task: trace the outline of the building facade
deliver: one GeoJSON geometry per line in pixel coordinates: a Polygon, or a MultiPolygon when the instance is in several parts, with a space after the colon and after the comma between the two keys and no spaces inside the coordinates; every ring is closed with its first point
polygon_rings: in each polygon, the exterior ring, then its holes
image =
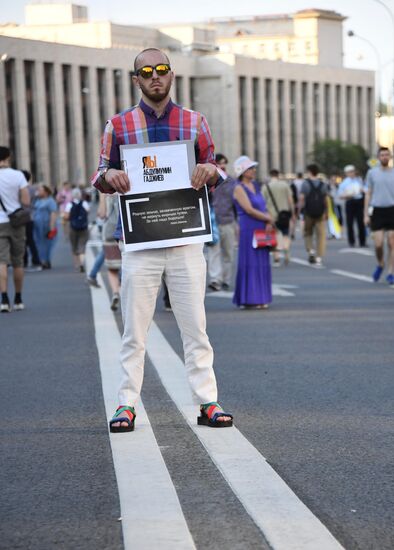
{"type": "Polygon", "coordinates": [[[232,160],[241,154],[248,154],[259,162],[259,175],[264,176],[273,167],[287,174],[302,170],[315,141],[326,137],[360,144],[371,153],[375,150],[374,103],[374,72],[348,69],[338,66],[338,55],[334,54],[331,65],[327,53],[308,63],[285,62],[223,50],[220,40],[223,33],[211,23],[206,26],[182,26],[157,29],[116,25],[108,22],[88,23],[86,11],[67,4],[69,10],[50,14],[51,19],[45,21],[34,12],[34,4],[29,7],[29,25],[4,25],[0,27],[0,143],[9,144],[14,153],[14,165],[21,169],[31,169],[35,181],[45,181],[53,186],[67,180],[77,183],[86,183],[96,167],[103,128],[108,117],[137,103],[139,99],[138,91],[132,83],[132,68],[135,55],[148,45],[163,48],[169,56],[176,75],[172,98],[188,108],[199,110],[207,116],[218,151],[223,152],[232,160]]]}

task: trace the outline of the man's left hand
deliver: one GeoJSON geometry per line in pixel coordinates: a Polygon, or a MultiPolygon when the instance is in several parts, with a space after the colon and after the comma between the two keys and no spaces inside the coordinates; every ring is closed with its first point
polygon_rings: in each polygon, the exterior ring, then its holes
{"type": "Polygon", "coordinates": [[[194,169],[192,175],[191,180],[191,184],[194,189],[198,190],[208,183],[212,180],[211,183],[215,183],[215,177],[218,178],[218,174],[217,171],[216,166],[210,163],[204,164],[197,164],[194,169]]]}

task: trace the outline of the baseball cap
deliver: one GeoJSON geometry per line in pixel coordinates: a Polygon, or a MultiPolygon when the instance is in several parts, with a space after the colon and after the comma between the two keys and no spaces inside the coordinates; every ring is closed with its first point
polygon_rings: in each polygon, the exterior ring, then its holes
{"type": "Polygon", "coordinates": [[[258,165],[258,162],[254,161],[247,156],[245,155],[241,156],[234,161],[234,170],[235,174],[237,177],[241,176],[244,172],[250,168],[254,167],[258,165]]]}
{"type": "Polygon", "coordinates": [[[344,168],[344,172],[347,173],[353,171],[357,170],[356,169],[354,165],[346,165],[344,168]]]}

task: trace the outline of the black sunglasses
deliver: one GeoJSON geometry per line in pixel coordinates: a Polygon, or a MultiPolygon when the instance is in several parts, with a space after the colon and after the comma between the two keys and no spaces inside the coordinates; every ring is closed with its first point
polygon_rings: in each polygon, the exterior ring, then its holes
{"type": "Polygon", "coordinates": [[[168,73],[171,69],[170,65],[165,63],[160,63],[162,64],[158,64],[154,67],[149,65],[144,66],[137,70],[136,69],[136,74],[144,78],[144,79],[148,79],[152,77],[153,75],[154,70],[155,70],[158,76],[163,76],[168,74],[168,73]]]}

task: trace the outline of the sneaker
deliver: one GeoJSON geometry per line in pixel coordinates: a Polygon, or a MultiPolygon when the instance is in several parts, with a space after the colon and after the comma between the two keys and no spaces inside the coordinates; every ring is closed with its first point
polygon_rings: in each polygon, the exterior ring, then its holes
{"type": "Polygon", "coordinates": [[[80,273],[84,273],[85,271],[85,267],[82,265],[80,265],[79,269],[80,273]]]}
{"type": "Polygon", "coordinates": [[[114,293],[112,297],[111,304],[111,310],[116,311],[118,308],[119,303],[120,299],[120,297],[119,293],[114,293]]]}
{"type": "Polygon", "coordinates": [[[230,289],[230,285],[226,284],[228,283],[223,283],[222,286],[222,290],[227,291],[231,290],[230,289]]]}
{"type": "Polygon", "coordinates": [[[323,267],[322,260],[320,257],[316,257],[314,262],[316,267],[323,267]]]}
{"type": "Polygon", "coordinates": [[[16,302],[18,303],[14,303],[13,309],[15,310],[13,311],[21,311],[25,309],[25,307],[23,303],[24,302],[16,302]]]}
{"type": "Polygon", "coordinates": [[[35,266],[27,267],[26,266],[25,271],[29,273],[37,272],[41,272],[43,269],[44,268],[40,265],[33,265],[35,266]]]}
{"type": "Polygon", "coordinates": [[[386,280],[391,288],[394,288],[394,274],[389,274],[388,276],[387,274],[386,280]]]}
{"type": "Polygon", "coordinates": [[[280,267],[281,263],[280,259],[276,258],[278,259],[274,259],[273,262],[273,267],[280,267]]]}
{"type": "Polygon", "coordinates": [[[383,272],[383,269],[385,269],[381,266],[377,266],[374,272],[373,273],[372,277],[374,282],[378,282],[383,272]]]}
{"type": "Polygon", "coordinates": [[[171,307],[170,303],[167,304],[166,305],[165,303],[164,308],[166,312],[170,312],[172,311],[172,307],[171,307]]]}
{"type": "Polygon", "coordinates": [[[0,312],[3,313],[11,312],[11,307],[10,303],[6,302],[0,304],[0,312]]]}
{"type": "Polygon", "coordinates": [[[91,286],[98,288],[101,288],[101,286],[98,282],[96,278],[91,277],[87,277],[87,283],[91,286]]]}

